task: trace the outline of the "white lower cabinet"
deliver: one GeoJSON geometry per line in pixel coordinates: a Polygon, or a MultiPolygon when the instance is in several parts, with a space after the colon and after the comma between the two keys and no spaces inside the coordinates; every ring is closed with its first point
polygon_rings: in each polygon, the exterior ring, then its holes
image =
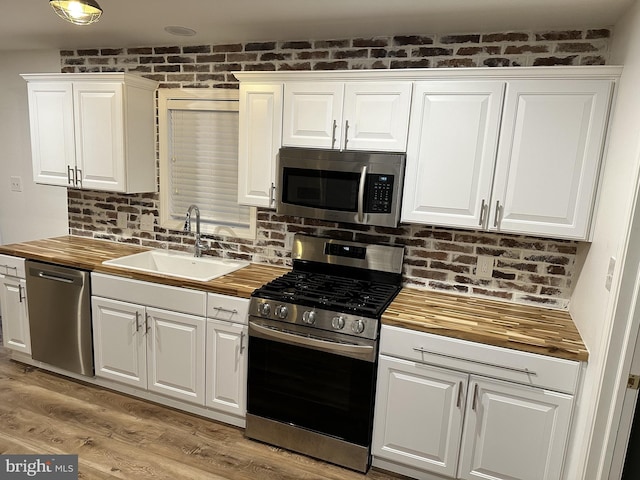
{"type": "Polygon", "coordinates": [[[570,423],[573,396],[537,388],[512,384],[507,382],[472,376],[469,388],[469,403],[466,414],[461,450],[459,477],[463,479],[513,479],[532,480],[561,478],[564,455],[570,423]]]}
{"type": "Polygon", "coordinates": [[[454,477],[456,472],[468,375],[440,368],[381,355],[379,363],[378,395],[376,401],[374,444],[374,455],[419,469],[424,469],[447,476],[454,477]]]}
{"type": "Polygon", "coordinates": [[[432,480],[443,478],[506,480],[561,480],[573,405],[573,398],[579,375],[579,363],[477,344],[383,325],[377,388],[372,452],[374,458],[373,465],[417,478],[432,480]],[[552,391],[550,387],[565,391],[552,391]]]}
{"type": "Polygon", "coordinates": [[[30,355],[31,351],[30,330],[27,306],[27,296],[25,274],[24,259],[0,254],[0,314],[2,318],[2,333],[3,343],[6,348],[30,355]]]}
{"type": "Polygon", "coordinates": [[[237,416],[244,417],[246,412],[247,352],[248,331],[247,320],[249,300],[210,293],[207,300],[207,318],[206,385],[206,406],[237,416]]]}
{"type": "Polygon", "coordinates": [[[96,376],[118,381],[171,397],[197,404],[204,405],[204,379],[205,335],[206,322],[205,318],[97,297],[92,298],[95,362],[96,376]]]}
{"type": "Polygon", "coordinates": [[[92,302],[95,372],[97,377],[200,406],[203,410],[196,412],[207,415],[214,410],[220,414],[210,413],[212,417],[241,426],[246,413],[247,331],[248,299],[240,298],[140,281],[97,273],[92,273],[92,302]]]}

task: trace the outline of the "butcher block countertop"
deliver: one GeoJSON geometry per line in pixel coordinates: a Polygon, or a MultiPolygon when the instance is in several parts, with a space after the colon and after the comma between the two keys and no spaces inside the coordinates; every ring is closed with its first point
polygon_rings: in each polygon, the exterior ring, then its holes
{"type": "MultiPolygon", "coordinates": [[[[382,323],[450,337],[577,361],[586,361],[589,355],[568,312],[564,311],[410,288],[404,288],[383,314],[382,323]]],[[[258,264],[253,264],[229,274],[206,282],[202,282],[156,274],[136,271],[114,266],[102,265],[104,261],[148,250],[140,246],[75,236],[64,236],[53,238],[0,246],[0,253],[145,281],[149,281],[246,298],[257,288],[286,272],[287,268],[258,264]]]]}
{"type": "Polygon", "coordinates": [[[249,298],[253,290],[290,270],[285,268],[258,264],[254,264],[208,282],[203,282],[164,275],[131,270],[126,268],[101,264],[105,261],[141,252],[150,249],[140,246],[75,236],[63,236],[53,238],[0,246],[0,253],[10,255],[68,266],[91,271],[112,274],[138,280],[155,282],[244,298],[249,298]]]}
{"type": "Polygon", "coordinates": [[[550,309],[458,295],[421,290],[410,288],[404,288],[385,311],[382,318],[382,324],[402,327],[414,330],[513,349],[571,360],[588,361],[588,352],[568,311],[550,309]]]}

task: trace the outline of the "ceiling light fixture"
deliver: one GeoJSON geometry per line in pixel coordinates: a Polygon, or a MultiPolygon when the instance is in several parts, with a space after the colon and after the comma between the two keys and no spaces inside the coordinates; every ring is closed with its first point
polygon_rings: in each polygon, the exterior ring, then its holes
{"type": "Polygon", "coordinates": [[[50,0],[50,4],[58,16],[76,25],[87,25],[98,21],[103,11],[95,0],[50,0]]]}

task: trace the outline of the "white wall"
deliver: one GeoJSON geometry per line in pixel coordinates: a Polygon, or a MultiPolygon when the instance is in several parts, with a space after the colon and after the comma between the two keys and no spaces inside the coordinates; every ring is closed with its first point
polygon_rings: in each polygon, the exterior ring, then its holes
{"type": "Polygon", "coordinates": [[[578,402],[574,423],[573,437],[565,479],[605,479],[608,473],[604,458],[610,457],[611,449],[607,437],[611,429],[611,415],[616,403],[620,375],[618,371],[626,320],[623,312],[625,305],[617,300],[620,293],[628,291],[628,285],[621,285],[623,267],[627,256],[627,244],[638,181],[640,133],[640,24],[640,4],[635,3],[615,27],[610,60],[610,65],[624,65],[611,126],[610,139],[605,162],[592,244],[583,246],[581,253],[584,257],[584,264],[571,299],[570,310],[589,352],[589,358],[582,395],[578,402]],[[610,257],[617,259],[611,293],[604,287],[610,257]]]}
{"type": "Polygon", "coordinates": [[[58,50],[39,51],[0,52],[0,132],[0,243],[4,244],[68,234],[67,196],[65,188],[37,185],[33,182],[29,133],[29,124],[26,83],[18,74],[23,73],[52,72],[60,72],[60,59],[58,50]],[[23,192],[14,192],[10,190],[10,176],[21,176],[23,187],[23,192]]]}

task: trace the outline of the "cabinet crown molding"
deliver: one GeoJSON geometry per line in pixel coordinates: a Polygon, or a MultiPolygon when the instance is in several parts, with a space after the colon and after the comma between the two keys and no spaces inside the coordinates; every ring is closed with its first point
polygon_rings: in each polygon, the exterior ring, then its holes
{"type": "Polygon", "coordinates": [[[312,81],[404,80],[409,81],[436,79],[441,80],[466,78],[471,79],[521,79],[525,78],[566,79],[578,78],[585,79],[610,79],[620,77],[623,66],[584,66],[556,67],[480,67],[460,68],[423,68],[419,69],[371,70],[342,70],[320,71],[288,71],[266,72],[262,71],[242,72],[233,72],[234,76],[241,82],[257,82],[261,83],[305,80],[312,81]]]}
{"type": "Polygon", "coordinates": [[[156,81],[137,75],[119,72],[105,72],[103,73],[79,73],[75,74],[61,73],[46,73],[20,74],[21,77],[28,82],[33,82],[37,81],[41,82],[58,81],[64,80],[72,82],[74,81],[91,82],[122,82],[151,90],[155,90],[160,85],[156,81]]]}

